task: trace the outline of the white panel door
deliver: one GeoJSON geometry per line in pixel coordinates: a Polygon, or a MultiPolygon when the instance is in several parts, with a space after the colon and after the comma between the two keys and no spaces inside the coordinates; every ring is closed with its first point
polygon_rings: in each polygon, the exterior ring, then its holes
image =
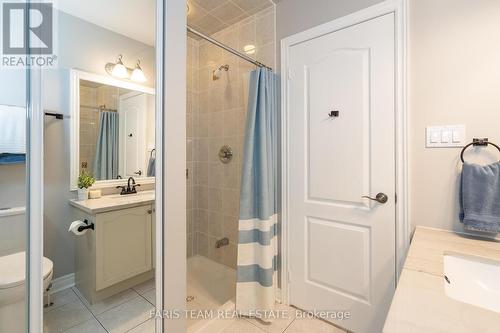
{"type": "Polygon", "coordinates": [[[119,167],[119,174],[123,177],[133,177],[144,176],[146,171],[146,133],[147,101],[147,94],[131,93],[120,97],[119,116],[120,129],[119,134],[120,138],[119,143],[120,148],[119,167]]]}
{"type": "Polygon", "coordinates": [[[289,119],[290,140],[289,161],[290,174],[289,195],[290,300],[293,305],[306,310],[344,310],[350,312],[350,319],[345,320],[328,319],[334,323],[356,333],[372,333],[381,332],[395,287],[395,56],[394,14],[389,14],[292,46],[290,50],[289,119]],[[379,193],[385,194],[388,199],[385,204],[362,197],[367,195],[374,197],[379,193]]]}

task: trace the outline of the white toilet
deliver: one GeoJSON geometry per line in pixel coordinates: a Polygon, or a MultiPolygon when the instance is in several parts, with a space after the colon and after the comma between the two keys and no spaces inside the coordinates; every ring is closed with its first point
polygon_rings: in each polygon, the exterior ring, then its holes
{"type": "MultiPolygon", "coordinates": [[[[0,256],[0,332],[9,332],[16,333],[25,331],[26,314],[25,305],[25,298],[27,293],[25,280],[26,276],[25,271],[26,267],[25,252],[18,252],[8,255],[0,256]]],[[[51,281],[53,273],[53,262],[47,258],[43,258],[43,281],[44,291],[47,289],[51,281]]]]}

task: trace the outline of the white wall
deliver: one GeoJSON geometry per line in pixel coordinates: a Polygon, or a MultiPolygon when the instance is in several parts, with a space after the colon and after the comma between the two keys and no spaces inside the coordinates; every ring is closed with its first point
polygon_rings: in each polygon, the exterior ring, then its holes
{"type": "MultiPolygon", "coordinates": [[[[453,148],[435,149],[426,149],[424,132],[427,125],[465,124],[467,128],[467,140],[477,137],[488,137],[493,141],[500,144],[500,2],[496,0],[412,0],[410,8],[410,68],[411,166],[411,193],[412,197],[411,218],[412,224],[459,231],[463,230],[458,218],[459,209],[458,200],[460,163],[459,159],[460,149],[453,148]]],[[[500,158],[499,153],[489,149],[480,149],[480,158],[468,157],[470,161],[493,162],[500,158]]]]}

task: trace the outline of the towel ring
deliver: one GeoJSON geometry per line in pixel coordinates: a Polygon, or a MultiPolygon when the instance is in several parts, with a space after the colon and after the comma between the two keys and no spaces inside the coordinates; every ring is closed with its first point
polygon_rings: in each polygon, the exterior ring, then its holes
{"type": "Polygon", "coordinates": [[[462,150],[460,156],[462,163],[465,163],[464,158],[464,153],[467,148],[471,146],[476,146],[474,147],[481,146],[486,146],[490,145],[494,146],[500,153],[500,147],[497,145],[493,143],[488,141],[488,138],[480,139],[474,138],[472,142],[466,145],[462,150]]]}

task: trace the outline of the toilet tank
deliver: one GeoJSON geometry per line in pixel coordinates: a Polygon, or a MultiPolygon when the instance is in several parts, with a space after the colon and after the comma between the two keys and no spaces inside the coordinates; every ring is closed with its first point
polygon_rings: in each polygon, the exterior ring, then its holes
{"type": "Polygon", "coordinates": [[[26,250],[27,227],[26,212],[25,207],[17,207],[13,208],[8,208],[0,209],[0,256],[8,255],[14,253],[26,250]]]}

